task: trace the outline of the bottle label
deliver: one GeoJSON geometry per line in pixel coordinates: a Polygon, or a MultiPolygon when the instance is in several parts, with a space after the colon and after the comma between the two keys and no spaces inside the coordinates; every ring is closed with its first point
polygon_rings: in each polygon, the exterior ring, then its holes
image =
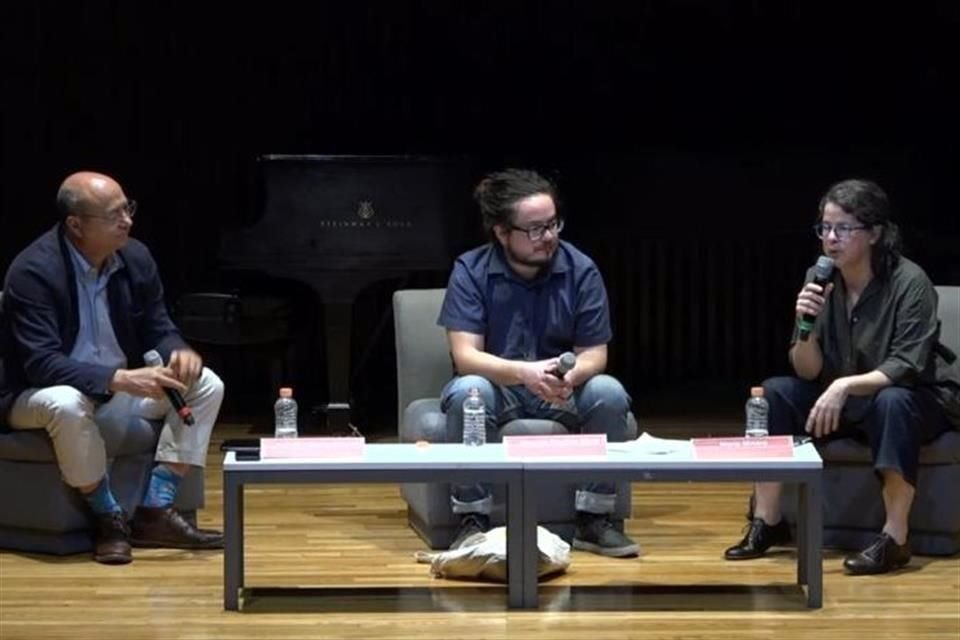
{"type": "Polygon", "coordinates": [[[479,445],[485,443],[486,430],[485,423],[485,410],[481,407],[469,407],[465,406],[463,412],[463,443],[470,445],[479,445]]]}

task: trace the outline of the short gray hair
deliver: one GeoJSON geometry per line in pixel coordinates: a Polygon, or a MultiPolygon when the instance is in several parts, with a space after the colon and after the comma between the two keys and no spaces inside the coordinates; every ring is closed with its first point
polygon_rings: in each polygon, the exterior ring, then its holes
{"type": "Polygon", "coordinates": [[[68,216],[78,214],[85,204],[83,195],[77,190],[68,186],[61,186],[57,193],[56,202],[57,207],[61,220],[65,220],[68,216]]]}

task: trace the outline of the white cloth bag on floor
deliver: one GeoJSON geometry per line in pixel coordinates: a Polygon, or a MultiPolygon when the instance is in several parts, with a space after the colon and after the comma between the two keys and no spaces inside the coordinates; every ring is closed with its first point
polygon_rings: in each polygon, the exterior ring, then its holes
{"type": "MultiPolygon", "coordinates": [[[[431,564],[431,573],[434,577],[464,579],[477,578],[505,582],[507,578],[506,527],[501,526],[484,533],[477,533],[468,538],[457,548],[446,551],[434,552],[419,551],[414,554],[417,562],[431,564]]],[[[570,565],[570,545],[561,538],[543,527],[537,526],[537,546],[539,551],[538,570],[538,577],[565,571],[570,565]]]]}

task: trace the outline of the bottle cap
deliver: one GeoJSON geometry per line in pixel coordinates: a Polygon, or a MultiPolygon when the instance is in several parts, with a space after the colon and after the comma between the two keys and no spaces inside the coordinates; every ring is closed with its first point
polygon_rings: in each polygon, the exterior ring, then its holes
{"type": "Polygon", "coordinates": [[[751,397],[764,397],[764,390],[762,386],[756,386],[751,388],[751,397]]]}
{"type": "Polygon", "coordinates": [[[283,398],[292,398],[293,394],[293,389],[290,387],[283,387],[279,389],[279,396],[283,398]]]}

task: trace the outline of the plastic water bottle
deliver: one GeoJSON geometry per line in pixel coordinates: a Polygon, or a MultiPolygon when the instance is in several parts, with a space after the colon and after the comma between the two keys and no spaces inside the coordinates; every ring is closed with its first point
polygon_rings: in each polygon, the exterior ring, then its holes
{"type": "Polygon", "coordinates": [[[275,418],[275,431],[274,436],[277,438],[296,438],[298,435],[297,416],[298,409],[296,401],[293,398],[293,390],[289,387],[284,387],[279,390],[279,397],[274,406],[275,418]]]}
{"type": "Polygon", "coordinates": [[[768,426],[768,420],[769,406],[768,402],[764,396],[764,390],[762,386],[751,387],[751,395],[746,404],[746,424],[745,437],[765,437],[769,435],[768,426]]]}
{"type": "Polygon", "coordinates": [[[469,390],[468,395],[463,404],[463,443],[472,446],[479,446],[485,444],[486,431],[485,422],[485,408],[483,400],[478,388],[474,387],[469,390]]]}

